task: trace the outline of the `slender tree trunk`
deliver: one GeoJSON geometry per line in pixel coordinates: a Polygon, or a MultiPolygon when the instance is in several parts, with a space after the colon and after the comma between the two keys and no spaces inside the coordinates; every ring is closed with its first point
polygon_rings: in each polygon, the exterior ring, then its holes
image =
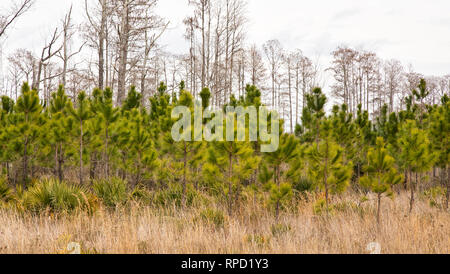
{"type": "Polygon", "coordinates": [[[61,145],[60,145],[58,157],[58,176],[59,182],[62,182],[64,178],[63,173],[63,167],[64,157],[64,153],[63,153],[61,145]]]}
{"type": "Polygon", "coordinates": [[[185,141],[184,143],[184,147],[183,164],[183,177],[182,194],[182,206],[185,207],[186,205],[186,192],[187,188],[186,183],[187,163],[187,145],[185,141]]]}
{"type": "Polygon", "coordinates": [[[327,155],[325,160],[324,173],[324,179],[325,193],[326,203],[326,207],[327,217],[329,214],[329,197],[328,184],[327,179],[328,181],[328,171],[327,173],[328,165],[328,150],[329,150],[328,146],[328,142],[326,142],[326,150],[325,154],[327,155]]]}
{"type": "Polygon", "coordinates": [[[90,168],[90,179],[91,181],[95,180],[96,176],[95,178],[96,171],[97,159],[96,153],[92,153],[91,155],[90,168]]]}
{"type": "MultiPolygon", "coordinates": [[[[447,167],[446,170],[447,174],[447,178],[446,187],[447,185],[446,200],[445,209],[448,209],[449,208],[449,204],[450,188],[450,168],[447,167]]],[[[444,173],[445,175],[445,170],[444,173]]]]}
{"type": "Polygon", "coordinates": [[[379,193],[377,199],[377,223],[379,226],[380,222],[380,218],[381,206],[381,193],[379,193]]]}
{"type": "Polygon", "coordinates": [[[408,178],[409,178],[408,174],[408,170],[405,170],[404,174],[405,176],[404,186],[403,184],[404,188],[405,192],[407,190],[408,182],[408,178]]]}
{"type": "MultiPolygon", "coordinates": [[[[410,204],[409,213],[412,213],[414,203],[415,199],[414,194],[415,188],[415,184],[418,182],[413,182],[413,181],[410,177],[410,204]]],[[[417,172],[416,174],[416,181],[417,179],[417,172]]]]}
{"type": "Polygon", "coordinates": [[[106,178],[109,179],[109,173],[110,175],[109,166],[109,158],[108,147],[109,141],[108,143],[109,136],[108,129],[108,125],[106,125],[105,138],[105,174],[106,178]]]}
{"type": "Polygon", "coordinates": [[[292,98],[291,75],[291,70],[289,66],[288,75],[288,83],[289,95],[290,119],[290,129],[292,133],[294,132],[293,123],[293,115],[292,98]]]}
{"type": "Polygon", "coordinates": [[[83,183],[82,168],[83,158],[82,160],[83,148],[83,123],[80,119],[80,146],[79,155],[80,159],[79,166],[79,180],[81,186],[83,183]]]}
{"type": "Polygon", "coordinates": [[[295,121],[296,125],[298,125],[299,111],[299,75],[298,68],[296,68],[296,100],[296,117],[295,121]]]}
{"type": "Polygon", "coordinates": [[[98,37],[99,41],[98,56],[99,60],[98,75],[98,85],[101,90],[105,89],[104,88],[104,84],[105,64],[104,52],[105,36],[105,30],[107,17],[106,10],[107,9],[106,4],[106,0],[102,0],[102,14],[101,18],[100,29],[98,37]]]}
{"type": "Polygon", "coordinates": [[[28,150],[27,152],[28,146],[28,137],[25,138],[24,147],[23,165],[23,179],[22,177],[23,183],[22,181],[23,187],[25,190],[26,186],[28,178],[28,155],[27,157],[28,150]]]}
{"type": "Polygon", "coordinates": [[[10,174],[10,167],[9,162],[6,162],[6,166],[7,178],[8,183],[12,182],[11,181],[10,174]]]}
{"type": "Polygon", "coordinates": [[[54,174],[55,178],[58,177],[58,147],[59,146],[55,145],[55,149],[54,164],[54,174]]]}
{"type": "Polygon", "coordinates": [[[202,35],[202,60],[201,79],[201,85],[200,89],[202,89],[205,87],[206,71],[206,41],[205,18],[205,12],[206,14],[205,8],[206,8],[205,4],[202,3],[201,15],[202,27],[201,25],[202,35]]]}
{"type": "Polygon", "coordinates": [[[137,168],[136,177],[135,181],[134,186],[135,187],[139,184],[141,175],[141,165],[142,153],[140,150],[138,153],[138,157],[137,168]]]}
{"type": "Polygon", "coordinates": [[[118,90],[117,103],[120,107],[125,97],[125,90],[126,82],[125,84],[126,79],[128,56],[130,34],[129,11],[129,1],[125,0],[122,13],[121,24],[121,34],[119,38],[119,60],[118,83],[118,90]]]}
{"type": "Polygon", "coordinates": [[[233,163],[233,156],[230,152],[229,154],[229,161],[228,180],[229,187],[228,192],[228,210],[230,216],[232,213],[232,192],[232,181],[233,163]]]}
{"type": "Polygon", "coordinates": [[[280,201],[278,198],[276,205],[275,216],[276,222],[278,222],[279,216],[280,201]]]}

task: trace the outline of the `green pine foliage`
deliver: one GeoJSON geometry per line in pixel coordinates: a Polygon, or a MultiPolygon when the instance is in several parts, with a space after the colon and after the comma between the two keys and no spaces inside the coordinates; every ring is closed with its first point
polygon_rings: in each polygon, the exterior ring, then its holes
{"type": "Polygon", "coordinates": [[[393,196],[392,186],[400,183],[403,179],[394,166],[395,164],[395,159],[389,155],[382,137],[378,137],[374,148],[370,148],[367,157],[367,164],[362,168],[366,175],[360,179],[360,184],[373,192],[377,195],[377,222],[380,223],[381,201],[383,194],[389,197],[393,196]]]}
{"type": "MultiPolygon", "coordinates": [[[[327,115],[327,98],[320,88],[313,88],[305,97],[305,107],[302,111],[301,124],[297,125],[294,133],[283,133],[283,121],[280,121],[280,137],[278,150],[264,154],[260,148],[262,140],[249,140],[249,117],[242,126],[235,121],[233,126],[235,141],[204,141],[204,135],[194,127],[206,128],[213,119],[223,119],[224,128],[214,128],[214,134],[226,133],[226,117],[201,118],[201,124],[191,116],[191,128],[184,129],[190,140],[176,142],[172,137],[172,126],[179,121],[172,118],[172,112],[177,105],[204,112],[219,108],[210,100],[215,91],[206,87],[192,95],[181,81],[179,89],[168,91],[164,82],[147,99],[135,87],[131,87],[123,104],[117,106],[112,88],[96,89],[89,93],[81,92],[71,99],[61,85],[46,101],[47,105],[40,104],[40,95],[24,83],[19,98],[15,101],[5,96],[0,99],[0,199],[3,204],[15,204],[17,208],[34,211],[70,212],[78,209],[91,211],[97,199],[107,208],[126,206],[130,200],[151,206],[165,207],[172,206],[188,207],[218,201],[220,210],[232,214],[237,212],[242,201],[249,200],[267,205],[276,218],[300,199],[315,199],[317,212],[333,209],[334,196],[347,191],[376,193],[378,203],[377,218],[380,222],[382,198],[404,190],[396,185],[403,182],[409,189],[411,212],[414,204],[416,188],[422,193],[436,193],[435,188],[446,198],[447,208],[450,183],[449,158],[449,140],[450,102],[446,95],[438,105],[428,105],[429,90],[424,80],[405,100],[405,109],[390,114],[386,106],[370,116],[360,105],[354,115],[346,105],[336,106],[327,115]],[[247,140],[237,141],[238,127],[244,127],[247,140]]],[[[223,106],[249,106],[264,107],[261,90],[248,84],[242,97],[231,97],[223,106]]],[[[207,210],[204,218],[218,221],[207,210]]],[[[259,121],[259,116],[255,124],[270,126],[267,121],[259,121]]]]}
{"type": "MultiPolygon", "coordinates": [[[[270,153],[266,153],[264,159],[266,165],[270,167],[272,171],[273,182],[268,185],[266,183],[266,187],[270,189],[270,203],[274,205],[276,217],[278,218],[280,207],[282,201],[288,199],[292,194],[292,187],[290,183],[286,181],[284,173],[285,169],[285,165],[289,165],[296,159],[297,155],[297,148],[298,142],[293,135],[283,134],[280,140],[279,148],[277,151],[270,153]]],[[[268,174],[268,172],[264,170],[264,174],[268,174]]]]}
{"type": "Polygon", "coordinates": [[[450,102],[447,96],[444,96],[442,100],[442,105],[435,108],[432,112],[430,118],[430,138],[433,150],[435,151],[437,157],[436,161],[435,166],[441,169],[441,181],[442,187],[446,188],[446,201],[445,208],[448,209],[449,200],[450,184],[450,102]]]}
{"type": "Polygon", "coordinates": [[[71,105],[69,105],[69,111],[78,124],[79,126],[78,139],[79,137],[79,159],[78,157],[79,165],[79,181],[82,186],[83,182],[83,140],[85,132],[84,129],[84,125],[85,121],[89,119],[91,115],[88,106],[87,96],[85,92],[80,92],[76,101],[77,107],[75,108],[71,105]]]}
{"type": "Polygon", "coordinates": [[[407,171],[409,180],[410,193],[410,206],[409,211],[412,212],[415,199],[415,193],[417,186],[422,180],[421,175],[431,169],[434,164],[435,159],[435,155],[431,148],[431,146],[427,132],[417,127],[417,123],[412,120],[407,120],[402,126],[400,130],[397,142],[397,145],[399,149],[399,153],[398,158],[402,167],[407,171]],[[416,178],[413,179],[413,174],[416,178]]]}
{"type": "Polygon", "coordinates": [[[343,155],[343,148],[331,139],[332,125],[331,121],[324,121],[321,127],[322,135],[325,137],[319,143],[311,144],[306,152],[309,162],[308,173],[311,179],[314,181],[317,188],[325,192],[325,204],[328,212],[329,207],[330,195],[344,192],[349,185],[352,176],[353,166],[352,161],[345,163],[343,155]]]}
{"type": "Polygon", "coordinates": [[[317,144],[319,142],[320,134],[320,127],[321,121],[325,116],[325,106],[327,99],[320,88],[314,88],[311,93],[306,95],[306,106],[303,110],[302,121],[303,125],[299,131],[299,135],[302,134],[301,138],[303,141],[310,142],[314,140],[317,144]]]}

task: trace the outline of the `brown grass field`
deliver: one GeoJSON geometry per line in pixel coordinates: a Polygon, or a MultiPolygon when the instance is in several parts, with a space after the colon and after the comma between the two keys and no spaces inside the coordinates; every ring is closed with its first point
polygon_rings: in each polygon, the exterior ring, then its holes
{"type": "Polygon", "coordinates": [[[183,210],[179,209],[157,209],[133,204],[118,210],[99,209],[92,215],[84,213],[56,216],[52,214],[43,214],[36,216],[4,209],[0,211],[0,253],[69,253],[68,243],[75,242],[81,246],[81,253],[132,254],[259,254],[302,254],[319,253],[368,254],[367,245],[372,242],[381,244],[381,253],[398,254],[410,253],[435,254],[450,253],[450,214],[441,209],[430,207],[424,199],[417,202],[412,214],[406,214],[408,206],[408,196],[400,195],[393,201],[389,199],[383,199],[382,221],[379,227],[376,222],[375,201],[369,201],[360,205],[349,196],[333,202],[338,205],[329,216],[313,214],[313,202],[300,201],[295,210],[286,211],[276,220],[270,211],[250,202],[240,205],[232,217],[223,214],[218,217],[212,217],[206,213],[205,208],[195,207],[183,210]]]}

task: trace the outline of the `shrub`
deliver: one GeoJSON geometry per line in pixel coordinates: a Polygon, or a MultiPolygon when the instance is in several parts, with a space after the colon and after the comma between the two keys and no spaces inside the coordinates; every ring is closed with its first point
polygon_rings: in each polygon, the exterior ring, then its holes
{"type": "Polygon", "coordinates": [[[112,178],[108,180],[102,180],[94,181],[93,187],[95,195],[99,197],[102,201],[105,206],[110,207],[116,207],[122,205],[126,203],[128,198],[127,185],[126,181],[116,178],[112,178]]]}
{"type": "Polygon", "coordinates": [[[26,191],[23,196],[25,207],[33,211],[38,211],[49,210],[53,212],[62,212],[64,211],[69,212],[78,209],[83,209],[92,210],[91,206],[93,201],[86,189],[80,186],[75,185],[71,185],[53,180],[43,180],[45,181],[40,181],[26,191]]]}

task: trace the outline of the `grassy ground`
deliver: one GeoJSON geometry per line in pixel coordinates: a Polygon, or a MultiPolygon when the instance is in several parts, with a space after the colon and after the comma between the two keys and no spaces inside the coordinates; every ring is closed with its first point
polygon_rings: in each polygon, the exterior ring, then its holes
{"type": "Polygon", "coordinates": [[[295,211],[284,212],[277,221],[271,212],[250,202],[241,206],[231,218],[219,210],[192,208],[183,210],[177,209],[157,209],[135,205],[113,211],[104,209],[100,209],[91,216],[85,213],[56,216],[49,214],[43,214],[36,216],[5,210],[0,211],[0,253],[68,253],[67,245],[72,242],[80,243],[82,253],[170,253],[199,253],[203,254],[218,253],[362,253],[369,253],[366,246],[372,242],[378,242],[381,246],[381,253],[450,253],[450,213],[431,207],[424,201],[418,201],[413,213],[407,216],[408,200],[406,195],[400,195],[394,202],[388,199],[383,200],[382,223],[377,225],[375,215],[375,202],[370,201],[360,205],[349,197],[341,201],[335,201],[336,207],[328,218],[323,215],[313,214],[313,202],[300,202],[295,211]]]}

